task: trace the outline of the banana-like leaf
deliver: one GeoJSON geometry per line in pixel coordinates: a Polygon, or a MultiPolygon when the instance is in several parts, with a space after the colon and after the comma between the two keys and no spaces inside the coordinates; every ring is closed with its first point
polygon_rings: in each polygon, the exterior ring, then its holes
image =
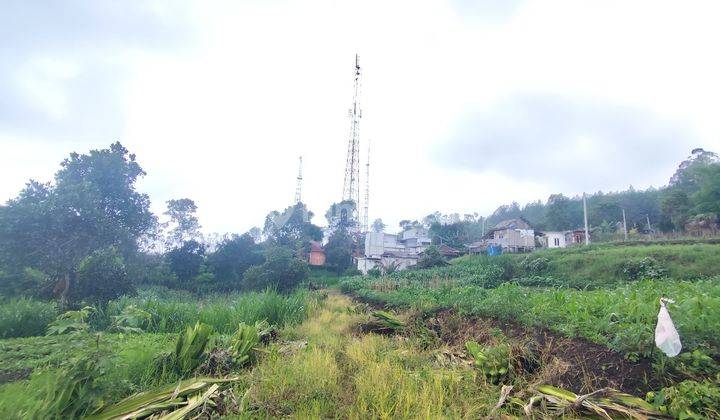
{"type": "Polygon", "coordinates": [[[160,417],[158,420],[181,420],[194,410],[209,400],[209,398],[219,390],[219,386],[216,384],[212,384],[204,393],[195,395],[187,399],[187,405],[181,409],[175,411],[165,416],[160,417]]]}
{"type": "Polygon", "coordinates": [[[214,330],[212,326],[198,322],[192,327],[188,326],[185,333],[181,334],[177,342],[175,352],[175,362],[180,372],[184,374],[192,372],[202,361],[202,356],[214,330]]]}
{"type": "Polygon", "coordinates": [[[192,396],[203,395],[211,388],[239,380],[238,377],[223,379],[207,378],[195,378],[182,381],[175,385],[165,386],[135,394],[115,404],[101,408],[97,413],[88,418],[94,420],[121,420],[139,418],[169,410],[188,407],[197,400],[192,396]]]}
{"type": "Polygon", "coordinates": [[[261,334],[257,324],[254,327],[241,322],[238,327],[231,340],[230,349],[230,353],[233,357],[236,363],[240,365],[244,364],[253,358],[253,350],[260,344],[261,334]]]}
{"type": "Polygon", "coordinates": [[[650,404],[639,398],[610,388],[604,388],[585,395],[578,395],[570,391],[549,385],[542,385],[535,388],[539,395],[531,398],[530,402],[524,407],[525,415],[530,415],[535,404],[544,399],[548,409],[560,415],[565,414],[566,411],[575,410],[587,415],[596,416],[607,419],[619,416],[641,420],[667,418],[661,413],[656,411],[650,404]]]}
{"type": "Polygon", "coordinates": [[[372,316],[376,318],[377,321],[382,327],[394,330],[401,330],[405,328],[406,324],[397,317],[391,313],[384,311],[378,310],[372,312],[372,316]]]}
{"type": "Polygon", "coordinates": [[[478,359],[484,356],[482,354],[482,349],[481,347],[477,342],[473,341],[468,341],[466,342],[465,343],[465,347],[468,352],[473,358],[474,359],[478,359]]]}

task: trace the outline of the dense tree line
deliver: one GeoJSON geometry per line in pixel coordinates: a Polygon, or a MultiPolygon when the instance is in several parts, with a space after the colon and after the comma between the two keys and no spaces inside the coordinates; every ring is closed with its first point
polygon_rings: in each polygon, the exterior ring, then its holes
{"type": "Polygon", "coordinates": [[[124,294],[132,294],[137,284],[154,284],[203,292],[273,288],[287,291],[308,278],[308,269],[303,253],[311,240],[322,239],[322,230],[308,221],[311,216],[302,204],[293,207],[281,227],[266,229],[267,239],[260,244],[258,229],[242,235],[231,235],[209,242],[202,235],[195,202],[187,198],[168,200],[164,223],[151,212],[149,196],[136,191],[136,183],[145,173],[134,156],[118,142],[106,149],[92,150],[87,154],[73,153],[63,161],[52,182],[44,183],[31,180],[15,198],[0,206],[0,295],[25,295],[58,300],[65,307],[87,303],[100,304],[124,294]]]}
{"type": "MultiPolygon", "coordinates": [[[[716,229],[720,210],[720,159],[716,153],[695,148],[689,158],[682,162],[671,178],[667,186],[640,190],[631,187],[624,191],[606,193],[602,192],[587,195],[588,221],[595,240],[617,239],[621,233],[624,209],[629,232],[638,234],[675,232],[679,234],[690,233],[701,228],[716,229]]],[[[582,196],[568,197],[562,194],[552,194],[545,203],[539,200],[521,206],[516,202],[498,207],[492,214],[485,218],[474,214],[461,215],[457,214],[444,215],[436,211],[419,221],[404,220],[399,225],[405,229],[415,226],[424,226],[428,228],[435,243],[444,243],[458,247],[480,239],[483,233],[504,219],[523,218],[537,230],[558,231],[582,228],[584,224],[582,196]]]]}
{"type": "MultiPolygon", "coordinates": [[[[201,292],[220,292],[271,287],[284,291],[292,288],[308,278],[307,254],[313,241],[322,241],[325,231],[311,222],[313,215],[302,202],[267,215],[263,230],[255,228],[244,234],[210,238],[202,235],[195,202],[188,198],[168,200],[162,220],[151,212],[149,196],[136,191],[137,180],[146,175],[134,156],[118,142],[106,149],[92,150],[87,154],[72,153],[61,164],[52,182],[29,181],[17,196],[0,207],[0,293],[4,295],[26,295],[59,300],[62,306],[78,305],[84,302],[101,303],[125,294],[132,294],[137,284],[155,284],[201,292]]],[[[595,239],[610,238],[617,234],[624,209],[630,231],[638,233],[655,232],[687,232],[717,229],[717,215],[720,210],[720,158],[714,153],[697,148],[688,159],[682,162],[666,187],[606,193],[598,192],[587,196],[589,221],[595,239]]],[[[582,198],[553,194],[544,202],[537,201],[521,206],[516,203],[501,206],[487,218],[474,214],[430,214],[420,221],[404,220],[399,224],[402,229],[424,226],[429,229],[434,242],[458,247],[481,238],[484,232],[503,219],[522,217],[538,230],[567,230],[581,227],[583,223],[582,198]]],[[[325,246],[327,267],[339,273],[353,269],[353,256],[362,251],[364,236],[351,234],[354,208],[350,202],[335,203],[327,213],[329,238],[325,246]]],[[[387,226],[378,218],[372,225],[372,231],[381,231],[387,226]]],[[[434,265],[440,262],[428,257],[423,264],[434,265]]]]}

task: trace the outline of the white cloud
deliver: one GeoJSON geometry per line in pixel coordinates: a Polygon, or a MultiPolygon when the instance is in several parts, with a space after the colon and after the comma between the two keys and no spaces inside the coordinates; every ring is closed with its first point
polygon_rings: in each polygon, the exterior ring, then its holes
{"type": "MultiPolygon", "coordinates": [[[[31,104],[63,120],[57,132],[28,133],[0,126],[3,155],[0,162],[0,194],[7,199],[19,189],[18,180],[47,174],[67,152],[105,145],[119,138],[135,154],[149,174],[140,185],[150,193],[157,212],[168,198],[189,197],[198,201],[201,221],[207,231],[241,231],[262,223],[266,212],[289,205],[294,195],[297,156],[303,154],[305,167],[304,197],[319,223],[327,207],[341,195],[353,55],[359,51],[364,70],[362,140],[372,139],[371,218],[380,217],[394,224],[402,218],[420,217],[434,210],[488,213],[503,202],[536,200],[564,187],[560,182],[523,178],[497,167],[482,171],[450,162],[439,163],[438,154],[471,115],[486,117],[509,98],[530,95],[580,98],[587,103],[615,104],[656,116],[659,126],[666,121],[689,127],[702,148],[720,149],[720,81],[720,58],[713,53],[720,29],[716,23],[720,8],[716,2],[598,1],[566,1],[465,2],[461,1],[335,2],[248,1],[161,3],[151,11],[152,21],[145,18],[147,11],[129,13],[144,29],[137,35],[130,35],[131,24],[110,26],[115,15],[119,22],[134,22],[115,7],[101,18],[113,32],[87,52],[57,49],[51,41],[39,57],[57,57],[57,63],[86,63],[85,57],[111,56],[94,74],[120,74],[121,78],[90,78],[81,70],[64,72],[55,69],[48,88],[30,72],[21,74],[35,85],[31,104]],[[71,82],[89,82],[81,94],[94,86],[99,93],[88,98],[110,101],[95,112],[88,106],[79,107],[71,82]],[[26,165],[8,164],[22,159],[34,144],[54,144],[54,134],[66,140],[52,152],[36,154],[26,165]],[[84,122],[98,119],[107,130],[96,127],[87,132],[84,122]],[[70,142],[74,132],[85,133],[79,140],[70,142]]],[[[595,132],[587,131],[574,150],[606,151],[595,132]]],[[[659,174],[628,179],[626,184],[661,184],[670,174],[636,169],[659,174]]],[[[523,124],[519,115],[504,114],[506,124],[523,124]]],[[[684,155],[663,157],[664,162],[683,159],[684,155]]],[[[49,37],[69,31],[61,26],[49,37]]],[[[22,127],[34,124],[26,114],[22,127]]],[[[0,79],[0,94],[8,82],[0,79]]],[[[611,185],[598,185],[591,189],[608,189],[611,185]]]]}

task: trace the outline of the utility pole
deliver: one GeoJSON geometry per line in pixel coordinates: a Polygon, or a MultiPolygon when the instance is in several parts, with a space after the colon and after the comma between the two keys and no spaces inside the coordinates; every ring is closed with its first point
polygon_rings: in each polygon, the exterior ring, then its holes
{"type": "Polygon", "coordinates": [[[589,231],[588,227],[587,210],[586,195],[587,194],[583,193],[583,202],[584,222],[585,241],[585,245],[589,245],[589,231]]]}
{"type": "Polygon", "coordinates": [[[299,159],[299,166],[297,180],[295,196],[295,203],[297,204],[301,203],[302,178],[302,156],[300,156],[299,159]]]}
{"type": "Polygon", "coordinates": [[[623,209],[622,207],[623,224],[624,236],[624,240],[626,241],[628,240],[628,236],[626,220],[626,215],[624,207],[623,209]]]}

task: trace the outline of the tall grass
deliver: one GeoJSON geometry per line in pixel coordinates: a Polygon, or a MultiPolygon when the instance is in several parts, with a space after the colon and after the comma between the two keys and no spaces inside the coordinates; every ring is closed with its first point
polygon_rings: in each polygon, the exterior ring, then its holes
{"type": "Polygon", "coordinates": [[[26,298],[19,298],[5,301],[0,301],[0,338],[8,338],[34,336],[44,334],[47,325],[54,320],[58,313],[57,306],[52,302],[44,302],[26,298]]]}
{"type": "Polygon", "coordinates": [[[234,332],[241,321],[250,324],[266,319],[270,324],[281,326],[298,323],[306,318],[315,301],[315,295],[306,291],[298,291],[288,295],[278,293],[274,291],[266,291],[241,294],[219,295],[188,299],[184,297],[163,298],[155,294],[141,294],[136,297],[124,297],[110,303],[105,311],[104,319],[119,314],[127,305],[133,305],[152,314],[149,332],[174,333],[183,331],[185,327],[198,321],[213,326],[219,333],[226,334],[234,332]]]}

